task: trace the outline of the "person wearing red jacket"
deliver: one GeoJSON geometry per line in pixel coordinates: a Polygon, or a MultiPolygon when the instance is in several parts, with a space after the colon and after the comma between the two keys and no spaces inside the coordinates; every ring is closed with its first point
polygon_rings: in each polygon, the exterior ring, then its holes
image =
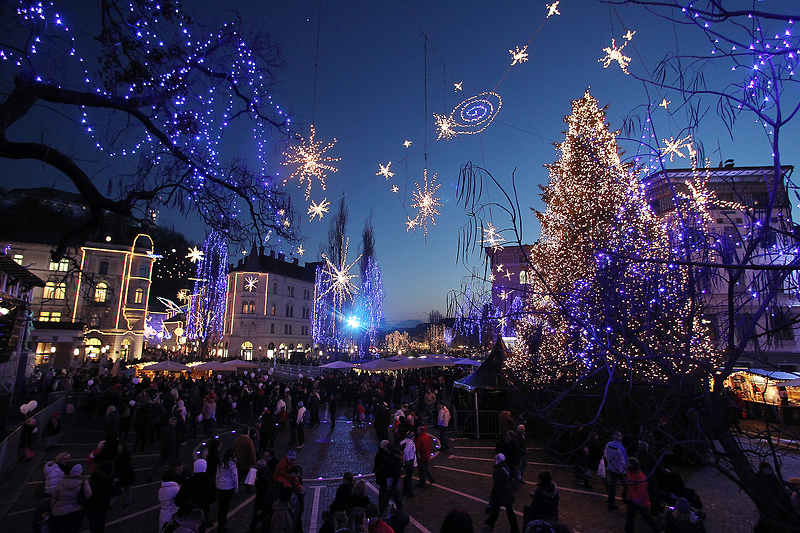
{"type": "Polygon", "coordinates": [[[641,470],[640,463],[638,459],[634,457],[629,457],[627,465],[627,502],[625,533],[634,533],[634,527],[636,512],[640,513],[647,524],[654,532],[658,533],[659,529],[649,511],[650,503],[647,478],[641,470]]]}
{"type": "Polygon", "coordinates": [[[424,425],[419,428],[419,434],[416,440],[417,459],[419,472],[419,487],[425,487],[426,476],[432,486],[435,482],[428,465],[430,461],[433,444],[431,437],[427,433],[427,429],[424,425]]]}

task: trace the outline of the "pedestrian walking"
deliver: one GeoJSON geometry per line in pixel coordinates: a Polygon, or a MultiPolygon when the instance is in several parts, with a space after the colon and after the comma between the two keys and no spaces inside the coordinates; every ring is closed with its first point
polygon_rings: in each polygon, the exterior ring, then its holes
{"type": "Polygon", "coordinates": [[[623,491],[622,498],[625,502],[627,495],[627,488],[626,484],[628,455],[621,441],[622,437],[620,431],[615,431],[612,435],[612,440],[605,446],[604,456],[606,464],[605,468],[607,481],[607,510],[615,510],[619,508],[616,504],[616,485],[623,485],[623,491]]]}
{"type": "Polygon", "coordinates": [[[307,410],[302,401],[298,403],[298,408],[296,418],[297,436],[298,442],[297,449],[302,449],[305,444],[305,415],[307,410]]]}
{"type": "Polygon", "coordinates": [[[147,479],[147,483],[152,483],[158,472],[163,465],[171,466],[172,462],[177,456],[178,445],[176,428],[177,422],[177,417],[171,417],[168,423],[161,429],[161,437],[159,445],[159,456],[154,463],[153,467],[147,479]]]}
{"type": "Polygon", "coordinates": [[[172,520],[173,515],[179,511],[175,499],[180,489],[180,485],[177,481],[175,471],[170,471],[164,474],[162,482],[158,492],[158,497],[161,507],[159,517],[159,527],[158,531],[162,531],[164,525],[172,520]]]}
{"type": "Polygon", "coordinates": [[[635,515],[639,513],[653,532],[659,533],[659,529],[655,521],[649,512],[650,506],[650,501],[648,491],[648,483],[647,478],[641,469],[639,460],[634,457],[629,457],[627,464],[627,483],[628,487],[626,505],[627,503],[625,533],[634,533],[635,515]]]}
{"type": "MultiPolygon", "coordinates": [[[[236,459],[236,466],[238,470],[238,479],[243,484],[249,472],[255,465],[257,460],[256,455],[255,445],[249,435],[249,428],[245,428],[233,443],[233,447],[236,459]]],[[[245,485],[245,492],[248,493],[251,491],[251,485],[245,485]]]]}
{"type": "Polygon", "coordinates": [[[498,453],[495,457],[495,462],[493,472],[493,483],[489,500],[489,515],[485,522],[486,526],[490,529],[494,529],[494,526],[499,516],[500,508],[505,508],[510,527],[511,533],[519,533],[519,528],[513,508],[515,501],[514,493],[511,481],[511,473],[506,463],[505,457],[502,453],[498,453]]]}
{"type": "Polygon", "coordinates": [[[89,484],[91,491],[91,496],[87,498],[83,506],[88,518],[90,533],[103,533],[105,529],[107,514],[113,492],[115,468],[113,462],[106,460],[97,465],[90,477],[89,484]]]}
{"type": "Polygon", "coordinates": [[[558,508],[559,500],[558,487],[553,481],[553,477],[550,471],[541,471],[538,475],[538,481],[536,490],[530,494],[531,498],[530,510],[529,514],[523,513],[523,528],[524,530],[529,522],[535,520],[543,520],[549,522],[558,521],[559,517],[558,508]]]}
{"type": "Polygon", "coordinates": [[[131,488],[135,480],[135,474],[132,459],[132,455],[127,446],[126,442],[122,441],[117,444],[117,452],[113,460],[115,468],[115,485],[120,488],[122,492],[120,496],[123,498],[123,506],[129,506],[132,502],[132,492],[131,488]]]}
{"type": "Polygon", "coordinates": [[[238,492],[238,487],[239,481],[236,458],[234,449],[230,448],[225,453],[217,468],[216,475],[216,486],[218,497],[218,529],[220,533],[224,533],[227,529],[227,519],[231,501],[233,497],[234,493],[238,492]]]}
{"type": "Polygon", "coordinates": [[[451,415],[444,403],[439,402],[438,420],[440,451],[443,452],[449,449],[449,441],[447,440],[446,433],[448,429],[451,417],[451,415]]]}
{"type": "Polygon", "coordinates": [[[433,443],[431,438],[427,433],[427,429],[424,425],[419,428],[419,434],[416,441],[417,460],[419,472],[419,481],[417,486],[424,487],[426,479],[433,485],[435,481],[430,470],[429,465],[433,443]]]}
{"type": "Polygon", "coordinates": [[[403,485],[403,495],[406,497],[414,497],[413,482],[413,477],[414,471],[417,466],[417,452],[413,432],[408,431],[404,440],[400,441],[400,448],[403,454],[405,475],[403,485]]]}
{"type": "Polygon", "coordinates": [[[79,533],[83,521],[84,511],[81,504],[93,494],[87,480],[82,474],[82,467],[79,463],[71,468],[69,475],[65,476],[56,488],[51,499],[51,512],[49,528],[49,533],[79,533]]]}
{"type": "Polygon", "coordinates": [[[332,394],[329,399],[328,406],[329,418],[331,422],[331,429],[335,428],[338,405],[338,401],[335,395],[332,394]]]}

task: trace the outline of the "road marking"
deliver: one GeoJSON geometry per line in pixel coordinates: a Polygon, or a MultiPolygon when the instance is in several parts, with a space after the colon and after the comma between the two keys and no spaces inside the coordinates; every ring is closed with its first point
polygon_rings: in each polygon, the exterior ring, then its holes
{"type": "MultiPolygon", "coordinates": [[[[488,501],[476,497],[450,488],[440,484],[436,484],[434,487],[443,489],[461,496],[481,503],[485,505],[489,503],[488,501]]],[[[514,510],[516,515],[522,516],[522,512],[514,510]]]]}
{"type": "Polygon", "coordinates": [[[494,458],[485,458],[475,457],[463,456],[451,455],[447,458],[452,459],[461,459],[472,460],[487,461],[494,462],[494,458]]]}
{"type": "MultiPolygon", "coordinates": [[[[478,472],[470,471],[437,465],[432,465],[436,468],[453,471],[461,473],[471,474],[486,477],[492,477],[492,475],[484,473],[478,472]]],[[[607,497],[607,494],[588,491],[577,489],[566,488],[562,486],[558,486],[560,491],[574,492],[575,493],[596,496],[607,497]]],[[[536,464],[534,463],[528,463],[531,464],[536,464]]]]}
{"type": "Polygon", "coordinates": [[[36,509],[34,508],[29,508],[31,509],[27,509],[8,513],[3,516],[7,517],[14,516],[21,514],[28,513],[30,513],[36,509]]]}
{"type": "Polygon", "coordinates": [[[464,470],[438,465],[433,465],[435,468],[453,471],[457,472],[470,474],[482,476],[487,477],[492,477],[492,475],[484,473],[464,470]]]}
{"type": "MultiPolygon", "coordinates": [[[[149,512],[158,509],[162,506],[158,503],[157,505],[150,507],[120,518],[106,523],[106,527],[111,526],[129,519],[149,512]]],[[[90,530],[85,530],[80,533],[90,533],[90,530]]]]}
{"type": "Polygon", "coordinates": [[[317,525],[318,523],[318,510],[320,502],[320,495],[322,488],[321,486],[314,486],[314,495],[313,504],[310,521],[309,528],[309,533],[317,533],[318,529],[317,525]]]}
{"type": "MultiPolygon", "coordinates": [[[[408,513],[410,523],[414,525],[417,529],[423,533],[432,533],[428,529],[415,519],[408,513]]],[[[371,490],[377,494],[379,494],[379,490],[372,483],[368,482],[366,484],[371,490]]]]}

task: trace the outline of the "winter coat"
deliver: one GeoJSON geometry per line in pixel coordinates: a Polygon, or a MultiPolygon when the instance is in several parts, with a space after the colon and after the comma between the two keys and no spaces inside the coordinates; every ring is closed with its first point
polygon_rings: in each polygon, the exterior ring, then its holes
{"type": "Polygon", "coordinates": [[[627,474],[628,489],[627,487],[627,499],[633,502],[636,505],[648,509],[650,508],[650,502],[648,490],[648,483],[645,474],[640,471],[629,471],[627,474]]]}
{"type": "Polygon", "coordinates": [[[239,484],[237,465],[235,462],[231,461],[227,467],[226,467],[225,463],[220,463],[216,471],[216,488],[220,490],[229,490],[233,489],[237,493],[239,484]]]}
{"type": "Polygon", "coordinates": [[[177,513],[178,507],[175,502],[175,499],[180,489],[180,485],[174,481],[166,481],[162,483],[158,493],[158,497],[161,507],[159,518],[159,530],[160,532],[165,523],[169,522],[176,511],[177,513]]]}
{"type": "Polygon", "coordinates": [[[430,462],[431,452],[433,444],[431,438],[424,428],[416,440],[416,446],[419,463],[426,464],[430,462]]]}
{"type": "Polygon", "coordinates": [[[130,452],[126,450],[117,454],[113,461],[115,466],[115,478],[119,480],[120,485],[124,487],[132,485],[135,481],[135,474],[132,462],[132,456],[130,452]]]}
{"type": "Polygon", "coordinates": [[[624,475],[626,474],[628,455],[621,441],[617,440],[612,440],[605,447],[604,455],[606,462],[606,467],[607,473],[609,472],[624,475]]]}
{"type": "Polygon", "coordinates": [[[558,521],[558,511],[559,497],[557,485],[551,482],[549,485],[540,485],[532,495],[531,506],[531,520],[558,521]]]}
{"type": "Polygon", "coordinates": [[[416,450],[416,446],[412,438],[406,438],[400,442],[400,447],[403,451],[403,458],[405,462],[413,461],[413,466],[417,466],[416,450]]]}
{"type": "Polygon", "coordinates": [[[83,484],[84,495],[88,498],[92,493],[89,482],[85,477],[77,475],[68,475],[63,478],[52,494],[51,505],[51,511],[54,516],[61,516],[82,510],[82,506],[78,501],[78,495],[83,484]]]}
{"type": "Polygon", "coordinates": [[[45,482],[45,494],[53,495],[56,488],[66,475],[58,464],[54,461],[50,461],[44,466],[45,482]]]}
{"type": "Polygon", "coordinates": [[[233,446],[236,455],[238,468],[243,471],[249,471],[249,469],[255,466],[256,460],[256,456],[255,445],[248,435],[240,435],[234,442],[233,446]]]}
{"type": "Polygon", "coordinates": [[[177,434],[175,426],[169,423],[162,426],[160,441],[160,455],[173,459],[177,456],[177,434]]]}
{"type": "Polygon", "coordinates": [[[179,506],[191,501],[196,507],[200,508],[207,517],[209,513],[211,505],[217,498],[217,494],[214,477],[204,472],[193,474],[184,482],[175,498],[175,504],[179,506]]]}
{"type": "Polygon", "coordinates": [[[102,510],[107,509],[110,505],[111,496],[114,484],[114,465],[109,461],[104,461],[97,466],[90,477],[89,484],[92,494],[87,499],[84,505],[85,510],[102,510]]]}
{"type": "Polygon", "coordinates": [[[298,425],[304,423],[304,420],[306,412],[306,408],[304,406],[299,408],[298,407],[297,413],[296,422],[298,425]]]}
{"type": "Polygon", "coordinates": [[[289,504],[279,499],[273,503],[273,508],[270,531],[272,533],[293,533],[294,529],[293,511],[289,504]]]}
{"type": "Polygon", "coordinates": [[[511,482],[510,473],[506,464],[504,461],[494,465],[493,478],[493,483],[490,495],[490,503],[501,507],[514,505],[515,498],[511,482]]]}

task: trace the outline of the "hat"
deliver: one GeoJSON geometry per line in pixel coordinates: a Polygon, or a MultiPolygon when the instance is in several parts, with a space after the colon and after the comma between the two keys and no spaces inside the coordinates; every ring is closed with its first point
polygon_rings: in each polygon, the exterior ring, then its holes
{"type": "Polygon", "coordinates": [[[76,464],[71,468],[70,473],[70,475],[82,475],[82,468],[81,464],[76,464]]]}
{"type": "Polygon", "coordinates": [[[622,437],[621,433],[618,431],[614,431],[612,434],[612,438],[616,440],[621,439],[622,437]]]}
{"type": "Polygon", "coordinates": [[[107,413],[112,413],[110,412],[116,411],[116,407],[113,405],[109,405],[107,409],[107,413]]]}
{"type": "Polygon", "coordinates": [[[302,401],[298,402],[298,407],[303,407],[304,405],[302,401]]]}
{"type": "Polygon", "coordinates": [[[287,453],[287,459],[291,461],[296,460],[297,454],[295,450],[289,450],[287,453]]]}
{"type": "Polygon", "coordinates": [[[525,533],[555,533],[555,530],[552,525],[542,520],[535,520],[530,522],[526,528],[525,533]]]}
{"type": "Polygon", "coordinates": [[[382,449],[386,449],[387,445],[388,447],[389,441],[387,440],[382,440],[380,443],[380,448],[382,449]]]}
{"type": "Polygon", "coordinates": [[[374,503],[370,503],[367,507],[365,511],[366,516],[367,518],[380,517],[381,514],[378,505],[374,503]]]}
{"type": "Polygon", "coordinates": [[[684,514],[689,514],[691,511],[691,506],[685,498],[681,498],[676,501],[675,508],[677,512],[684,514]]]}
{"type": "Polygon", "coordinates": [[[202,459],[198,459],[194,461],[193,466],[193,472],[196,473],[202,473],[206,472],[207,467],[207,463],[206,460],[202,459]]]}
{"type": "Polygon", "coordinates": [[[800,485],[800,477],[792,477],[787,480],[789,484],[800,485]]]}
{"type": "Polygon", "coordinates": [[[70,454],[66,452],[61,452],[56,456],[55,460],[57,463],[64,462],[68,461],[70,457],[70,454]]]}
{"type": "Polygon", "coordinates": [[[495,456],[495,464],[498,464],[505,461],[506,459],[504,455],[505,454],[499,453],[495,456]]]}

